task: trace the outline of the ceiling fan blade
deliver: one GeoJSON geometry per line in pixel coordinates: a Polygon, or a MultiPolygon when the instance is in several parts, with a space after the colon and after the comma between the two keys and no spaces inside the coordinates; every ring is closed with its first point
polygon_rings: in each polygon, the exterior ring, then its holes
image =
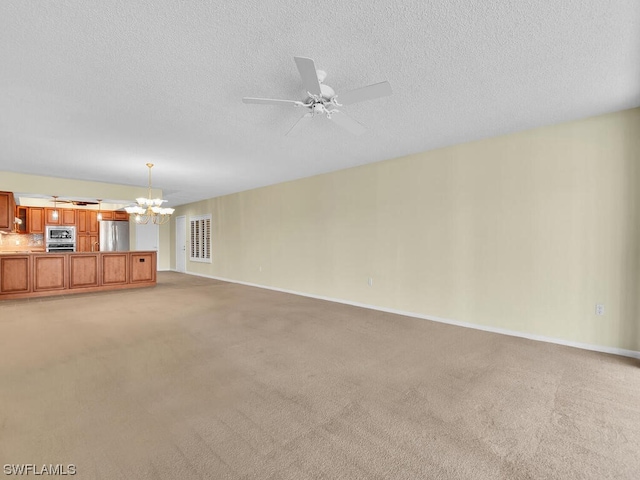
{"type": "Polygon", "coordinates": [[[392,91],[390,84],[386,81],[359,88],[336,96],[336,103],[343,105],[347,105],[355,103],[378,98],[391,95],[392,91]]]}
{"type": "Polygon", "coordinates": [[[307,113],[298,120],[285,135],[286,136],[294,135],[299,131],[301,127],[307,124],[313,118],[313,114],[311,113],[307,113]]]}
{"type": "Polygon", "coordinates": [[[301,102],[292,100],[270,99],[263,98],[243,97],[243,103],[252,104],[257,104],[280,105],[305,105],[301,102]]]}
{"type": "Polygon", "coordinates": [[[294,57],[298,70],[301,76],[303,85],[306,91],[312,95],[321,96],[321,90],[314,62],[312,59],[301,57],[294,57]]]}
{"type": "Polygon", "coordinates": [[[330,119],[353,134],[358,135],[362,134],[366,131],[366,127],[361,124],[349,116],[337,110],[332,110],[330,119]]]}

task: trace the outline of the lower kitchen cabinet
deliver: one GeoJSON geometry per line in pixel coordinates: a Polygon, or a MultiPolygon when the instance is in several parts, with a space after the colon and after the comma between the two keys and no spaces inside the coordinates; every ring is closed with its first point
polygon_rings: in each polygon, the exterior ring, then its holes
{"type": "Polygon", "coordinates": [[[0,254],[0,300],[14,298],[23,298],[95,291],[143,287],[156,285],[156,251],[151,251],[123,252],[53,253],[0,254]]]}
{"type": "Polygon", "coordinates": [[[147,283],[156,281],[156,271],[155,252],[149,252],[143,253],[133,252],[130,254],[131,264],[131,283],[136,283],[140,282],[147,283]]]}
{"type": "Polygon", "coordinates": [[[30,255],[8,255],[6,256],[0,256],[0,296],[14,294],[25,294],[31,292],[30,255]]]}
{"type": "Polygon", "coordinates": [[[33,258],[33,292],[40,292],[54,290],[65,290],[67,283],[67,268],[65,255],[50,254],[36,255],[33,258]]]}
{"type": "Polygon", "coordinates": [[[69,255],[70,269],[69,289],[93,287],[97,287],[100,285],[99,268],[99,254],[76,254],[74,255],[69,255]]]}
{"type": "Polygon", "coordinates": [[[102,254],[102,285],[122,285],[128,283],[129,279],[129,256],[134,255],[131,253],[106,253],[102,254]]]}

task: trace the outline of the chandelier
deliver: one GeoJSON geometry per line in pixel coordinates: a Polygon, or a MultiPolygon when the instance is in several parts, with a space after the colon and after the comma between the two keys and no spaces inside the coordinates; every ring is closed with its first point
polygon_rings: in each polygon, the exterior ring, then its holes
{"type": "Polygon", "coordinates": [[[137,205],[125,207],[126,212],[131,215],[135,215],[135,222],[141,224],[147,224],[151,222],[154,224],[161,225],[170,221],[170,215],[174,213],[174,208],[164,208],[160,206],[166,201],[159,198],[151,199],[151,170],[154,164],[150,163],[145,164],[149,169],[148,192],[148,198],[141,197],[136,199],[137,205]]]}

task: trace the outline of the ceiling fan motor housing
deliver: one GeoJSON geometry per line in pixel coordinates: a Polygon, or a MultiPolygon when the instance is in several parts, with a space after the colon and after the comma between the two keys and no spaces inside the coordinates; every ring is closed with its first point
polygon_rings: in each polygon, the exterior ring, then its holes
{"type": "Polygon", "coordinates": [[[321,96],[319,99],[317,98],[309,97],[303,102],[307,104],[312,103],[316,104],[319,100],[323,103],[327,103],[331,102],[331,100],[335,95],[335,91],[329,86],[324,84],[320,84],[321,96]]]}
{"type": "Polygon", "coordinates": [[[249,103],[273,105],[288,105],[298,107],[304,107],[307,111],[289,131],[286,135],[298,130],[299,126],[306,123],[312,118],[319,115],[323,115],[354,134],[360,135],[366,130],[364,126],[336,108],[345,105],[375,99],[392,94],[390,83],[386,81],[352,90],[340,96],[340,101],[331,87],[323,83],[326,77],[326,72],[316,69],[314,60],[304,57],[293,57],[301,77],[303,86],[308,96],[304,101],[277,99],[246,97],[242,99],[244,103],[249,103]]]}

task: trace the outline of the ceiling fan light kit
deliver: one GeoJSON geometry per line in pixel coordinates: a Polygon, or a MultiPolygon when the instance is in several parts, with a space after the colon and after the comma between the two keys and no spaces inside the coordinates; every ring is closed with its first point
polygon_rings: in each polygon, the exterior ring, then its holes
{"type": "Polygon", "coordinates": [[[302,107],[308,110],[292,127],[285,135],[290,135],[298,131],[302,125],[306,124],[314,117],[322,115],[352,133],[358,135],[367,131],[364,126],[337,108],[346,105],[391,95],[392,91],[389,82],[385,81],[349,91],[342,95],[337,95],[331,87],[323,83],[326,77],[326,71],[316,69],[314,61],[310,58],[300,57],[294,57],[307,96],[304,101],[244,97],[243,102],[249,104],[289,105],[296,107],[302,107]]]}

